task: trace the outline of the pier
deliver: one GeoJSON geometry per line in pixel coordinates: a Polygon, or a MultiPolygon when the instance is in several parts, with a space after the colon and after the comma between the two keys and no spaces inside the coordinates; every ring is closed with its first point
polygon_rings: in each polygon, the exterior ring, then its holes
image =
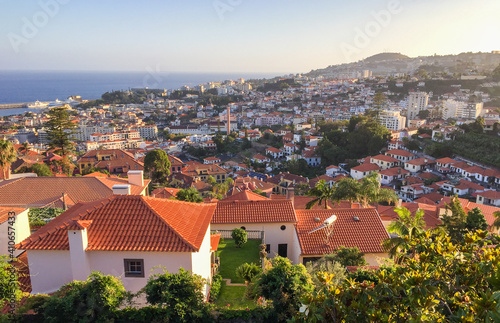
{"type": "Polygon", "coordinates": [[[28,102],[24,103],[18,103],[4,104],[0,104],[0,109],[8,109],[23,108],[27,108],[27,105],[31,102],[28,102]]]}

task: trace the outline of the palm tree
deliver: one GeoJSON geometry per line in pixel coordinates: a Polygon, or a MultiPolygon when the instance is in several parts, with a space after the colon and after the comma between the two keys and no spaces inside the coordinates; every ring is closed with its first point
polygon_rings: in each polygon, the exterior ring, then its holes
{"type": "Polygon", "coordinates": [[[4,179],[7,178],[9,169],[11,163],[15,161],[17,157],[16,151],[11,142],[4,140],[0,139],[0,169],[2,173],[4,179]]]}
{"type": "Polygon", "coordinates": [[[425,223],[423,217],[425,212],[421,209],[417,210],[414,216],[412,216],[410,211],[404,207],[400,206],[394,209],[394,210],[399,216],[398,220],[390,224],[387,228],[388,232],[397,234],[397,237],[393,237],[385,240],[382,243],[382,247],[397,264],[402,264],[407,259],[415,257],[417,244],[419,243],[415,240],[421,237],[426,233],[424,229],[425,223]]]}
{"type": "Polygon", "coordinates": [[[306,204],[306,209],[310,209],[317,204],[321,205],[324,201],[324,208],[328,210],[328,201],[332,199],[334,191],[324,180],[319,180],[316,184],[314,188],[310,189],[306,194],[315,198],[306,204]]]}

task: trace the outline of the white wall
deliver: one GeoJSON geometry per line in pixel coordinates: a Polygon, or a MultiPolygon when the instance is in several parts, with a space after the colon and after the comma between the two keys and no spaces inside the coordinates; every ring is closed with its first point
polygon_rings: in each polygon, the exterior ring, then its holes
{"type": "Polygon", "coordinates": [[[199,275],[211,282],[211,260],[210,256],[211,252],[210,237],[210,225],[209,225],[201,246],[199,252],[191,253],[192,265],[192,272],[199,275]]]}
{"type": "Polygon", "coordinates": [[[241,223],[237,224],[211,224],[212,230],[232,230],[235,228],[239,228],[243,226],[248,230],[257,230],[265,232],[265,243],[270,245],[270,252],[268,255],[269,257],[273,257],[278,254],[278,244],[287,244],[287,254],[289,258],[293,255],[294,245],[294,236],[296,236],[294,227],[294,223],[241,223]],[[283,231],[279,228],[284,224],[287,228],[283,231]]]}
{"type": "MultiPolygon", "coordinates": [[[[18,244],[25,239],[30,235],[30,230],[28,217],[28,213],[29,209],[26,209],[20,213],[15,214],[15,221],[12,227],[14,230],[11,229],[10,232],[14,232],[14,238],[15,236],[14,244],[18,244]]],[[[9,224],[8,218],[5,222],[0,224],[0,255],[10,255],[8,249],[9,245],[8,232],[9,224]]],[[[16,256],[20,254],[24,250],[18,250],[16,249],[13,255],[16,256]]]]}
{"type": "Polygon", "coordinates": [[[293,231],[294,229],[293,242],[293,249],[291,254],[289,254],[289,258],[292,262],[294,264],[299,264],[300,262],[300,256],[302,252],[298,238],[295,227],[294,225],[293,231]]]}
{"type": "Polygon", "coordinates": [[[69,250],[28,250],[27,253],[31,279],[32,291],[33,294],[42,293],[51,293],[56,291],[65,284],[69,283],[73,280],[71,267],[69,250]]]}
{"type": "Polygon", "coordinates": [[[146,285],[148,277],[153,274],[163,272],[162,268],[152,268],[158,266],[163,266],[169,272],[173,273],[178,271],[181,267],[190,271],[192,270],[191,261],[191,253],[185,252],[147,252],[125,251],[87,251],[91,270],[95,271],[99,271],[105,274],[120,277],[126,290],[137,292],[146,285]],[[125,277],[124,259],[143,259],[144,263],[145,277],[125,277]]]}

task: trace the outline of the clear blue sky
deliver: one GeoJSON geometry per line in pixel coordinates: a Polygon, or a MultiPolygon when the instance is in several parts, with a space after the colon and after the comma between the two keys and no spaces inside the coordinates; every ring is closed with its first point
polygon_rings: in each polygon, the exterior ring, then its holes
{"type": "Polygon", "coordinates": [[[142,71],[150,69],[166,72],[252,72],[299,73],[336,64],[354,61],[382,52],[400,52],[409,56],[500,50],[499,34],[500,26],[500,0],[446,0],[436,1],[424,0],[348,1],[326,0],[303,1],[281,0],[200,0],[196,1],[60,0],[16,1],[0,0],[0,70],[105,70],[142,71]],[[380,23],[376,21],[374,13],[390,13],[381,16],[380,23]]]}

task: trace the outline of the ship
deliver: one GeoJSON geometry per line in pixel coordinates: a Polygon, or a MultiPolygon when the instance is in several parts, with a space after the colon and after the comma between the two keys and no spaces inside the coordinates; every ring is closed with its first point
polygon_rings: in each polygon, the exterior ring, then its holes
{"type": "Polygon", "coordinates": [[[27,107],[31,109],[44,108],[48,106],[48,103],[44,102],[41,102],[37,100],[36,102],[27,104],[27,107]]]}

